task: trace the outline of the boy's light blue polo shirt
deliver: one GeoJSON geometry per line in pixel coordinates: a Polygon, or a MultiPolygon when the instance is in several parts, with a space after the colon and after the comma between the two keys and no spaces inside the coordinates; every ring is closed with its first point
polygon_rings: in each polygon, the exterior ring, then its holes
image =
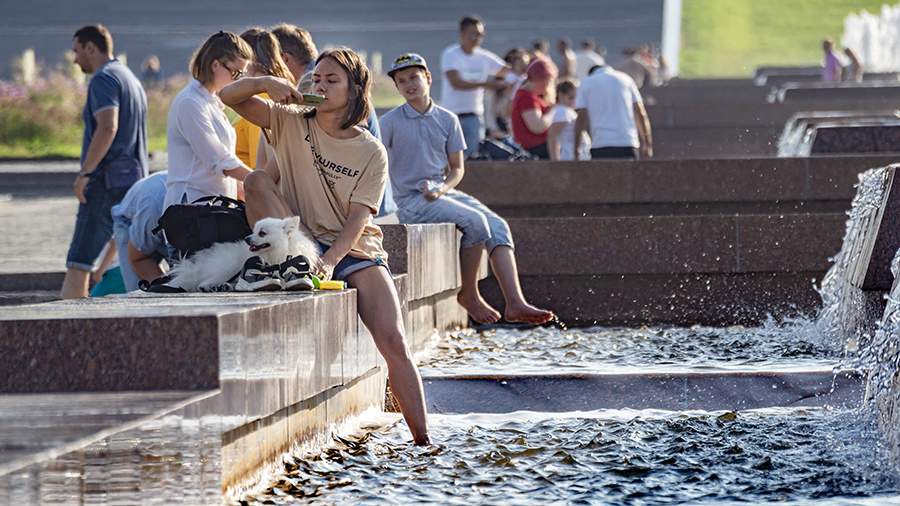
{"type": "Polygon", "coordinates": [[[459,120],[455,114],[444,108],[434,104],[424,113],[418,113],[408,102],[382,115],[380,122],[382,141],[388,153],[389,159],[389,174],[394,196],[399,199],[415,193],[421,193],[420,184],[424,181],[443,181],[448,161],[448,154],[465,150],[466,146],[459,120]]]}

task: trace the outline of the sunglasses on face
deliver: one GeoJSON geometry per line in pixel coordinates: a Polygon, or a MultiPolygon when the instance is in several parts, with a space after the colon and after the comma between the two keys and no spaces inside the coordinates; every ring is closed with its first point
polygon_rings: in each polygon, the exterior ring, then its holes
{"type": "Polygon", "coordinates": [[[234,81],[240,78],[244,75],[244,71],[239,69],[231,69],[226,63],[222,62],[220,62],[225,69],[230,72],[231,77],[234,81]]]}

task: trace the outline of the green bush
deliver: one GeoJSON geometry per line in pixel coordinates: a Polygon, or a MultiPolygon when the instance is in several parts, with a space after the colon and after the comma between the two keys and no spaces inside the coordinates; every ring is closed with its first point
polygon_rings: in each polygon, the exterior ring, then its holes
{"type": "MultiPolygon", "coordinates": [[[[51,156],[80,157],[83,128],[82,110],[85,100],[86,86],[61,71],[54,71],[41,78],[32,86],[26,87],[16,83],[0,81],[0,157],[17,157],[34,158],[51,156]]],[[[160,85],[147,88],[148,110],[148,142],[150,151],[166,151],[166,126],[169,108],[173,99],[189,80],[188,75],[176,75],[160,85]]],[[[374,105],[380,108],[393,107],[403,102],[390,79],[386,75],[376,78],[373,94],[374,105]]]]}
{"type": "MultiPolygon", "coordinates": [[[[51,156],[80,157],[83,128],[82,113],[86,91],[86,86],[58,71],[54,71],[41,78],[31,86],[27,87],[14,83],[0,81],[0,157],[44,157],[51,156]]],[[[164,151],[166,147],[166,126],[168,111],[174,97],[187,82],[187,76],[175,76],[160,86],[147,88],[148,108],[148,141],[150,151],[164,151]]]]}

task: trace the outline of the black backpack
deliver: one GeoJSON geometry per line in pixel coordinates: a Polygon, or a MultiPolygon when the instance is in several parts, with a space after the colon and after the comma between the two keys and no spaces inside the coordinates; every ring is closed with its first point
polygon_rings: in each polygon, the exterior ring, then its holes
{"type": "Polygon", "coordinates": [[[538,159],[527,151],[508,141],[497,140],[490,138],[486,138],[479,144],[478,158],[484,160],[492,160],[515,161],[538,159]]]}
{"type": "Polygon", "coordinates": [[[210,196],[198,199],[190,204],[178,204],[169,206],[160,218],[157,227],[153,229],[153,233],[163,232],[167,242],[177,249],[181,258],[187,258],[197,251],[205,249],[218,242],[231,242],[243,239],[252,233],[246,217],[245,206],[243,202],[223,196],[210,196]]]}

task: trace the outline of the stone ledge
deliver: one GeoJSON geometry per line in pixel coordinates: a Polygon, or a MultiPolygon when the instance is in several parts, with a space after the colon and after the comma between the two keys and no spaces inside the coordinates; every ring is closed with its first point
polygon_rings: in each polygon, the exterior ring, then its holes
{"type": "Polygon", "coordinates": [[[389,263],[393,273],[404,273],[409,275],[409,299],[414,300],[432,296],[460,286],[460,277],[458,261],[459,240],[460,236],[455,226],[451,224],[439,224],[435,225],[382,225],[385,248],[389,255],[389,263]]]}
{"type": "Polygon", "coordinates": [[[823,87],[821,83],[797,83],[781,86],[778,97],[780,102],[789,103],[794,103],[812,101],[839,101],[860,103],[869,102],[891,108],[900,98],[900,85],[866,86],[843,86],[823,87]]]}
{"type": "Polygon", "coordinates": [[[704,104],[701,108],[695,104],[651,105],[647,107],[648,112],[654,132],[659,128],[765,127],[781,129],[788,118],[797,112],[843,110],[855,110],[879,112],[896,108],[879,102],[851,100],[817,100],[792,103],[735,104],[725,103],[704,104]]]}
{"type": "Polygon", "coordinates": [[[522,410],[546,412],[564,412],[606,409],[655,409],[681,411],[688,410],[741,410],[780,407],[842,406],[850,408],[859,406],[865,387],[861,374],[851,371],[835,376],[831,369],[797,372],[668,372],[633,374],[584,374],[465,376],[423,377],[426,390],[426,400],[431,411],[438,413],[505,413],[522,410]]]}
{"type": "MultiPolygon", "coordinates": [[[[779,318],[814,315],[822,303],[815,285],[825,275],[821,272],[728,274],[584,275],[526,275],[521,277],[522,290],[532,304],[552,309],[563,323],[570,326],[623,325],[627,326],[665,324],[685,326],[700,325],[712,326],[759,325],[771,317],[779,318]]],[[[502,311],[504,299],[494,279],[490,278],[479,283],[486,301],[502,311]]]]}
{"type": "Polygon", "coordinates": [[[552,162],[545,161],[523,162],[475,162],[470,164],[460,189],[471,194],[489,206],[530,206],[538,216],[542,205],[682,203],[805,201],[845,201],[848,205],[854,195],[859,173],[874,167],[881,167],[893,162],[896,157],[850,155],[837,157],[805,158],[772,158],[680,160],[552,162]]]}
{"type": "Polygon", "coordinates": [[[527,275],[551,274],[564,275],[605,274],[673,274],[825,271],[830,265],[828,258],[840,250],[846,216],[841,213],[825,214],[767,215],[733,215],[572,218],[519,218],[508,220],[516,245],[520,273],[527,275]]]}

